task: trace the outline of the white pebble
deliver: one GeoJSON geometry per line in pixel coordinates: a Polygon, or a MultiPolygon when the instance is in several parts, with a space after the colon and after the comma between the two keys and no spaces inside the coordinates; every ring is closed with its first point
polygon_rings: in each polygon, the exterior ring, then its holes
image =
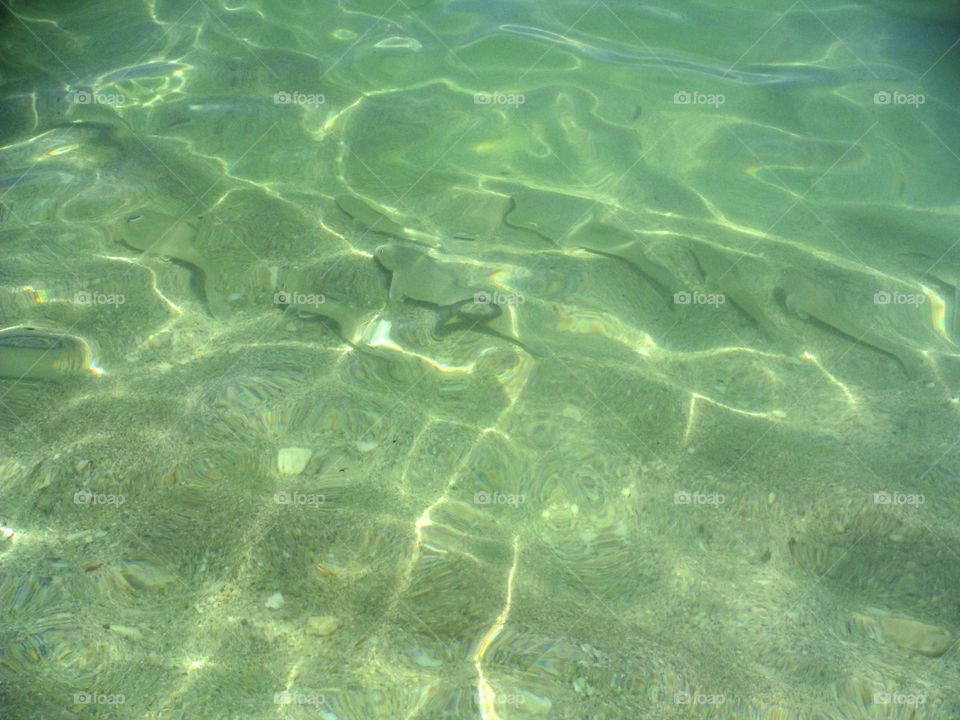
{"type": "Polygon", "coordinates": [[[276,592],[269,597],[265,602],[265,606],[270,609],[276,610],[281,608],[284,604],[284,598],[280,592],[276,592]]]}
{"type": "Polygon", "coordinates": [[[312,616],[307,620],[306,631],[308,635],[329,636],[340,627],[341,621],[337,617],[331,616],[312,616]]]}
{"type": "Polygon", "coordinates": [[[302,472],[313,455],[313,451],[308,448],[289,447],[279,450],[277,460],[277,464],[278,472],[285,475],[296,475],[302,472]]]}

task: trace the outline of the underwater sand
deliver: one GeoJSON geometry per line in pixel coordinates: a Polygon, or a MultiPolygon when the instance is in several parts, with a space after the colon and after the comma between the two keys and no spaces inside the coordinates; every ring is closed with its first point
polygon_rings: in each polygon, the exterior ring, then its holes
{"type": "Polygon", "coordinates": [[[694,718],[839,719],[960,718],[960,211],[959,12],[948,3],[505,2],[240,0],[65,3],[5,0],[0,14],[0,719],[589,720],[694,718]]]}

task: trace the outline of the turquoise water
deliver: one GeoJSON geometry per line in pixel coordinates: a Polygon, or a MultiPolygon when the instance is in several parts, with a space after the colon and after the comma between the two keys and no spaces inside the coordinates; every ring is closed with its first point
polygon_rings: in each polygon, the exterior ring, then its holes
{"type": "Polygon", "coordinates": [[[508,2],[227,0],[65,3],[3,0],[0,21],[0,718],[320,718],[327,720],[738,718],[960,718],[960,445],[959,12],[951,3],[508,2]]]}

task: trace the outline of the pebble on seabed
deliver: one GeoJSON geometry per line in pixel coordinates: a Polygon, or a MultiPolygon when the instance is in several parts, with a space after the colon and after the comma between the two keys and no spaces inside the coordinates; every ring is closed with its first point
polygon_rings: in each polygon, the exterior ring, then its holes
{"type": "Polygon", "coordinates": [[[342,624],[339,618],[332,616],[312,616],[307,620],[306,627],[306,632],[309,635],[322,636],[328,636],[335,632],[342,624]]]}
{"type": "Polygon", "coordinates": [[[905,618],[881,618],[880,623],[881,627],[886,636],[901,648],[909,650],[931,657],[938,657],[944,654],[952,643],[952,636],[946,629],[905,618]]]}
{"type": "Polygon", "coordinates": [[[285,600],[280,592],[276,592],[268,597],[265,603],[265,607],[275,610],[280,609],[284,604],[285,600]]]}
{"type": "Polygon", "coordinates": [[[308,448],[291,447],[279,450],[277,460],[277,466],[279,474],[288,475],[296,475],[302,472],[313,455],[313,451],[308,448]]]}
{"type": "Polygon", "coordinates": [[[176,577],[165,569],[146,561],[132,561],[124,564],[119,570],[120,574],[130,587],[136,590],[157,591],[164,590],[176,581],[176,577]]]}

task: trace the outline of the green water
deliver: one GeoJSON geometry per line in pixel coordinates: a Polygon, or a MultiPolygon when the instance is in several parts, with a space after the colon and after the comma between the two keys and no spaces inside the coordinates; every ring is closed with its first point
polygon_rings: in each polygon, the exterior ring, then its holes
{"type": "Polygon", "coordinates": [[[0,718],[439,720],[702,718],[960,718],[960,307],[960,75],[960,12],[947,2],[682,2],[466,0],[165,0],[79,3],[2,0],[0,29],[0,718]]]}

